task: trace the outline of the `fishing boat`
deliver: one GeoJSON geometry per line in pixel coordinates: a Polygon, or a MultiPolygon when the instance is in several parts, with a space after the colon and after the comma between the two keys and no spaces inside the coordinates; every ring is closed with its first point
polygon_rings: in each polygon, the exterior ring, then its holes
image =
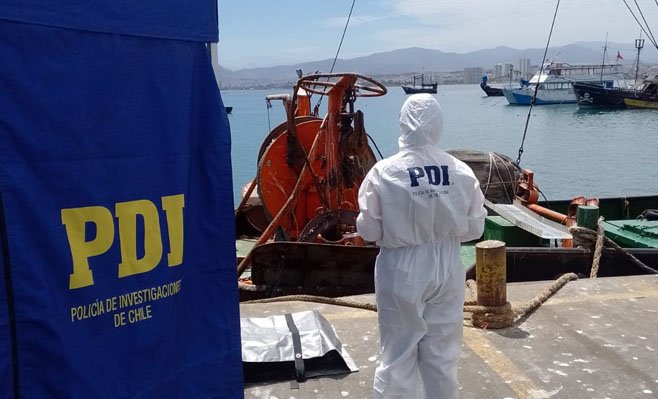
{"type": "Polygon", "coordinates": [[[622,88],[626,86],[623,76],[623,66],[619,64],[591,64],[571,65],[566,63],[552,61],[544,64],[540,70],[529,80],[528,84],[516,89],[503,89],[503,93],[510,105],[529,105],[536,91],[536,98],[534,104],[561,104],[576,103],[576,98],[573,89],[573,84],[577,82],[584,82],[606,88],[622,88]]]}
{"type": "Polygon", "coordinates": [[[481,89],[485,92],[487,96],[504,96],[502,88],[498,88],[489,86],[487,83],[488,79],[486,75],[484,75],[480,84],[481,89]]]}
{"type": "Polygon", "coordinates": [[[404,90],[405,94],[428,93],[433,94],[437,93],[438,82],[431,82],[431,78],[429,83],[425,83],[423,74],[418,75],[414,75],[412,78],[413,82],[412,85],[401,85],[402,89],[404,90]]]}
{"type": "MultiPolygon", "coordinates": [[[[550,280],[564,273],[574,273],[589,277],[594,259],[594,244],[589,248],[579,248],[574,245],[574,239],[581,239],[569,227],[587,225],[583,210],[595,211],[590,228],[597,229],[600,222],[603,235],[617,246],[625,249],[604,249],[605,265],[599,272],[599,276],[617,276],[645,274],[655,274],[658,267],[658,212],[658,196],[645,196],[601,199],[578,196],[573,199],[547,202],[538,201],[539,193],[532,171],[524,169],[517,185],[517,190],[513,204],[495,204],[488,202],[489,215],[486,220],[484,238],[504,241],[507,245],[507,265],[508,281],[525,281],[550,280]],[[636,263],[629,254],[639,259],[645,263],[636,263]],[[599,216],[603,217],[604,221],[599,221],[599,216]]],[[[469,270],[467,274],[474,277],[475,270],[469,270]]]]}
{"type": "Polygon", "coordinates": [[[574,89],[575,97],[580,108],[654,108],[658,108],[658,75],[650,77],[646,78],[632,88],[627,89],[621,88],[608,88],[586,83],[574,83],[574,89]]]}
{"type": "MultiPolygon", "coordinates": [[[[328,74],[301,77],[290,94],[268,96],[268,100],[282,100],[286,113],[286,121],[275,127],[264,139],[258,154],[256,177],[243,188],[242,200],[236,211],[236,241],[240,296],[241,301],[289,295],[308,295],[328,297],[340,297],[374,292],[374,267],[379,248],[361,238],[355,228],[358,205],[356,199],[358,188],[366,173],[376,160],[366,138],[363,112],[355,110],[355,100],[361,95],[383,95],[387,91],[380,83],[357,74],[328,74]],[[329,99],[327,116],[321,118],[311,112],[310,97],[314,94],[321,94],[329,99]]],[[[508,281],[530,281],[551,279],[567,271],[585,275],[592,264],[593,250],[566,245],[573,238],[567,227],[575,223],[578,206],[595,203],[581,198],[547,203],[538,202],[539,194],[532,172],[520,169],[513,160],[501,154],[464,150],[450,150],[451,154],[468,164],[480,181],[489,211],[484,238],[507,242],[508,281]]],[[[628,251],[655,268],[658,264],[658,241],[645,239],[657,222],[643,222],[633,225],[635,219],[650,209],[658,209],[658,196],[646,197],[596,200],[602,217],[606,217],[605,234],[630,247],[628,251]]],[[[648,272],[609,250],[605,250],[601,275],[644,274],[648,272]]],[[[462,245],[462,261],[472,275],[475,261],[475,242],[462,245]]]]}
{"type": "Polygon", "coordinates": [[[624,105],[628,108],[641,108],[658,109],[658,75],[643,80],[638,86],[634,88],[633,92],[627,94],[624,98],[624,105]]]}

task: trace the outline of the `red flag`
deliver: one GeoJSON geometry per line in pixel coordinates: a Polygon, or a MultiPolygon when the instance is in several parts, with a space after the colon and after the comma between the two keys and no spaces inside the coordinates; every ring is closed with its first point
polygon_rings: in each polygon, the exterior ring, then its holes
{"type": "Polygon", "coordinates": [[[619,49],[616,57],[617,60],[623,60],[622,54],[621,56],[619,49]]]}

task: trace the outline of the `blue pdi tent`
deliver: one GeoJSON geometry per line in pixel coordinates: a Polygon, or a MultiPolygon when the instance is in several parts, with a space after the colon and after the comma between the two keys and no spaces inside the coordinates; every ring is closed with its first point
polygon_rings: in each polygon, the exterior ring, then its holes
{"type": "Polygon", "coordinates": [[[216,1],[133,0],[3,0],[0,4],[0,370],[0,398],[239,398],[243,396],[233,229],[229,125],[212,70],[207,43],[218,40],[216,1]]]}

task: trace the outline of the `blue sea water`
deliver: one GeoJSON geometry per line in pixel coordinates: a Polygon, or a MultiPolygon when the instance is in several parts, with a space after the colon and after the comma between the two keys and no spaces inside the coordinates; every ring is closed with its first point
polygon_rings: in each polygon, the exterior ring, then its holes
{"type": "MultiPolygon", "coordinates": [[[[549,200],[566,199],[579,195],[590,197],[634,196],[658,194],[658,110],[580,110],[576,104],[534,106],[530,116],[520,167],[534,170],[536,182],[549,200]]],[[[478,85],[449,85],[440,87],[436,96],[444,111],[444,133],[440,146],[445,149],[468,149],[500,152],[516,160],[523,135],[529,107],[508,105],[504,97],[486,97],[478,85]]],[[[258,151],[269,130],[285,120],[282,102],[273,102],[271,110],[266,108],[265,97],[270,94],[292,94],[291,90],[233,90],[221,91],[225,105],[234,107],[229,119],[231,125],[234,196],[237,205],[241,196],[241,187],[255,177],[258,151]]],[[[366,130],[373,138],[385,157],[397,152],[398,122],[399,110],[406,97],[400,87],[389,87],[386,96],[370,98],[358,98],[354,107],[363,111],[366,130]]],[[[317,102],[317,94],[311,101],[317,102]]]]}

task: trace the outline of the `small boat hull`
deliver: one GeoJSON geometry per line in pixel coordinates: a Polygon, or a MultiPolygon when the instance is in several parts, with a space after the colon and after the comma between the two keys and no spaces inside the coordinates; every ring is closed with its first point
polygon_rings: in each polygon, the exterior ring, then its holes
{"type": "Polygon", "coordinates": [[[497,88],[491,87],[483,83],[480,86],[487,96],[503,96],[503,89],[501,88],[497,88]]]}
{"type": "Polygon", "coordinates": [[[417,86],[401,86],[405,93],[406,94],[416,94],[421,93],[436,94],[437,92],[437,84],[431,84],[433,85],[417,86]]]}
{"type": "Polygon", "coordinates": [[[438,82],[429,83],[425,83],[424,75],[416,75],[412,77],[413,81],[413,84],[407,85],[401,85],[402,89],[404,90],[405,94],[416,94],[421,93],[436,94],[437,90],[438,82]],[[421,84],[417,84],[418,81],[421,84]]]}
{"type": "Polygon", "coordinates": [[[597,85],[582,83],[576,83],[574,86],[574,96],[579,107],[582,108],[623,108],[626,106],[624,102],[624,97],[628,96],[629,90],[609,88],[604,88],[597,85]]]}
{"type": "Polygon", "coordinates": [[[653,101],[636,99],[626,98],[624,98],[624,103],[626,107],[631,108],[654,109],[658,109],[658,100],[653,101]]]}
{"type": "MultiPolygon", "coordinates": [[[[570,90],[539,90],[535,102],[536,105],[552,104],[571,104],[576,103],[576,100],[573,91],[569,89],[570,90]]],[[[505,97],[510,105],[530,105],[534,94],[534,89],[524,88],[519,89],[502,89],[505,97]]]]}

